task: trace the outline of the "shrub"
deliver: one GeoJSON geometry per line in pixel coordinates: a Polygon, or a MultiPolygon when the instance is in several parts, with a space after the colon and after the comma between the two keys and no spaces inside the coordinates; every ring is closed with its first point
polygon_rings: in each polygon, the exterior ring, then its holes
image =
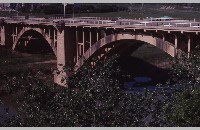
{"type": "Polygon", "coordinates": [[[200,126],[200,98],[200,92],[199,88],[200,84],[199,85],[200,63],[199,65],[200,58],[198,54],[199,53],[195,53],[191,54],[190,58],[185,58],[187,57],[183,55],[181,59],[175,64],[174,65],[172,69],[172,81],[176,81],[175,88],[176,86],[176,91],[172,93],[171,94],[166,102],[165,106],[163,107],[164,109],[165,118],[174,126],[188,126],[186,127],[200,126]]]}
{"type": "Polygon", "coordinates": [[[18,89],[13,91],[17,92],[16,97],[17,103],[19,103],[18,114],[12,119],[8,120],[4,126],[75,126],[166,126],[165,122],[162,118],[162,98],[158,98],[160,95],[153,92],[146,92],[146,94],[140,93],[126,93],[122,88],[122,83],[118,80],[128,76],[119,70],[121,69],[117,65],[117,55],[100,62],[98,62],[94,68],[93,68],[87,64],[81,68],[74,77],[69,80],[70,88],[59,88],[58,86],[46,84],[32,75],[17,78],[17,79],[10,82],[11,89],[7,89],[8,92],[12,92],[13,88],[18,87],[18,89]]]}

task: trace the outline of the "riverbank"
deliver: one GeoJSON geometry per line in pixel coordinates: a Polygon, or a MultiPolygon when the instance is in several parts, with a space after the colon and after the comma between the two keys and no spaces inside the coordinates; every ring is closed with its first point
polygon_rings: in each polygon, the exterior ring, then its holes
{"type": "MultiPolygon", "coordinates": [[[[33,54],[21,53],[13,51],[8,50],[1,47],[0,48],[0,93],[0,124],[4,120],[8,118],[11,118],[16,112],[17,104],[15,100],[15,93],[6,94],[1,90],[5,89],[4,87],[12,80],[10,79],[20,77],[23,75],[28,75],[26,74],[30,73],[33,75],[37,75],[37,79],[41,79],[45,82],[49,82],[51,85],[53,82],[53,77],[52,73],[55,68],[56,70],[56,61],[55,63],[56,58],[54,55],[50,54],[43,55],[41,54],[33,54]]],[[[15,86],[17,90],[19,86],[15,86]]]]}

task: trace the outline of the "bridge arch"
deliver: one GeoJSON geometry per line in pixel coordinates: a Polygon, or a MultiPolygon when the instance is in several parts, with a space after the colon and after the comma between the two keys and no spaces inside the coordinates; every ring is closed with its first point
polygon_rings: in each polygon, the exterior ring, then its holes
{"type": "Polygon", "coordinates": [[[125,33],[112,34],[105,37],[101,39],[95,43],[84,53],[80,59],[76,62],[75,67],[74,69],[76,70],[80,68],[83,64],[85,60],[87,60],[91,56],[97,51],[104,46],[113,42],[114,42],[122,40],[133,40],[142,41],[150,44],[159,48],[168,54],[173,57],[175,57],[176,53],[175,45],[167,41],[164,41],[163,39],[146,34],[138,34],[134,33],[124,32],[125,33]]]}
{"type": "Polygon", "coordinates": [[[19,33],[15,39],[13,43],[12,50],[15,50],[18,43],[20,39],[26,32],[33,31],[36,33],[38,33],[45,39],[52,49],[55,55],[58,54],[56,52],[56,48],[53,43],[53,41],[50,37],[49,34],[45,33],[43,29],[39,28],[32,28],[26,27],[22,29],[19,33]]]}

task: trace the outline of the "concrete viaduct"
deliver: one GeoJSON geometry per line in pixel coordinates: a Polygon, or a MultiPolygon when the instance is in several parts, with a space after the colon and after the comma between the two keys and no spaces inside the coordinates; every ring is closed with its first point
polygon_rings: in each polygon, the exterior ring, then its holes
{"type": "MultiPolygon", "coordinates": [[[[180,55],[181,52],[185,52],[189,55],[191,51],[195,46],[200,44],[200,36],[199,34],[200,30],[199,26],[200,22],[183,20],[157,21],[149,21],[133,19],[106,19],[94,17],[89,17],[81,18],[54,19],[34,18],[30,19],[8,18],[2,18],[0,24],[0,44],[5,47],[14,50],[20,45],[26,46],[34,35],[46,41],[52,49],[55,54],[57,58],[57,64],[58,70],[62,70],[63,67],[59,65],[67,66],[73,67],[75,71],[83,65],[84,61],[95,55],[96,57],[101,58],[107,52],[111,50],[117,46],[117,44],[112,44],[117,41],[128,40],[142,41],[153,45],[161,49],[173,57],[180,55]],[[102,53],[97,53],[100,49],[102,53]]],[[[61,85],[64,84],[60,82],[63,77],[67,77],[68,75],[65,71],[59,74],[55,74],[54,79],[55,82],[61,85]]],[[[91,64],[94,64],[91,60],[91,64]]]]}

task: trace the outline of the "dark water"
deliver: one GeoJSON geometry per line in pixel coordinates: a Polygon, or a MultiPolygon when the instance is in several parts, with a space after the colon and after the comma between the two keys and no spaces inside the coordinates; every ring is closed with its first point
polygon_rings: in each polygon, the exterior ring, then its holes
{"type": "MultiPolygon", "coordinates": [[[[143,92],[145,88],[146,89],[151,91],[155,90],[157,84],[164,83],[169,79],[169,70],[167,69],[160,68],[156,66],[152,63],[141,58],[141,57],[145,57],[145,55],[153,59],[159,60],[159,55],[163,55],[163,52],[157,48],[149,48],[144,44],[140,45],[141,43],[139,42],[134,45],[136,43],[129,43],[128,46],[124,46],[124,50],[121,45],[120,49],[122,50],[120,54],[119,61],[119,66],[121,67],[122,71],[124,71],[130,74],[131,76],[131,78],[127,79],[124,83],[124,89],[128,92],[133,92],[137,91],[138,92],[143,92]],[[142,55],[144,56],[139,56],[142,55]]],[[[169,57],[167,53],[166,56],[167,59],[169,57]]],[[[165,53],[164,56],[165,58],[165,53]]]]}
{"type": "Polygon", "coordinates": [[[150,64],[152,63],[147,62],[142,59],[128,55],[123,55],[120,59],[120,65],[123,71],[127,72],[131,74],[131,78],[126,80],[124,83],[124,89],[128,92],[132,92],[136,91],[139,92],[143,92],[144,90],[145,89],[153,91],[156,87],[157,84],[161,83],[165,83],[169,78],[169,70],[167,69],[158,68],[157,66],[150,64]]]}
{"type": "Polygon", "coordinates": [[[13,116],[15,115],[16,111],[13,107],[6,105],[2,102],[1,101],[0,99],[0,127],[2,123],[3,124],[5,121],[5,120],[9,119],[13,116]]]}
{"type": "Polygon", "coordinates": [[[144,88],[145,89],[152,91],[155,90],[157,84],[161,83],[165,83],[169,78],[168,71],[167,69],[162,69],[155,66],[149,63],[137,58],[128,56],[129,57],[123,57],[123,59],[121,59],[121,66],[124,71],[131,73],[131,78],[126,80],[124,83],[124,89],[128,92],[144,92],[144,88]]]}
{"type": "Polygon", "coordinates": [[[147,85],[149,84],[147,83],[151,83],[152,79],[149,77],[134,77],[130,79],[132,79],[132,80],[128,82],[124,82],[124,88],[127,93],[138,92],[139,92],[143,93],[145,89],[151,91],[155,90],[156,88],[156,86],[147,85]]]}

